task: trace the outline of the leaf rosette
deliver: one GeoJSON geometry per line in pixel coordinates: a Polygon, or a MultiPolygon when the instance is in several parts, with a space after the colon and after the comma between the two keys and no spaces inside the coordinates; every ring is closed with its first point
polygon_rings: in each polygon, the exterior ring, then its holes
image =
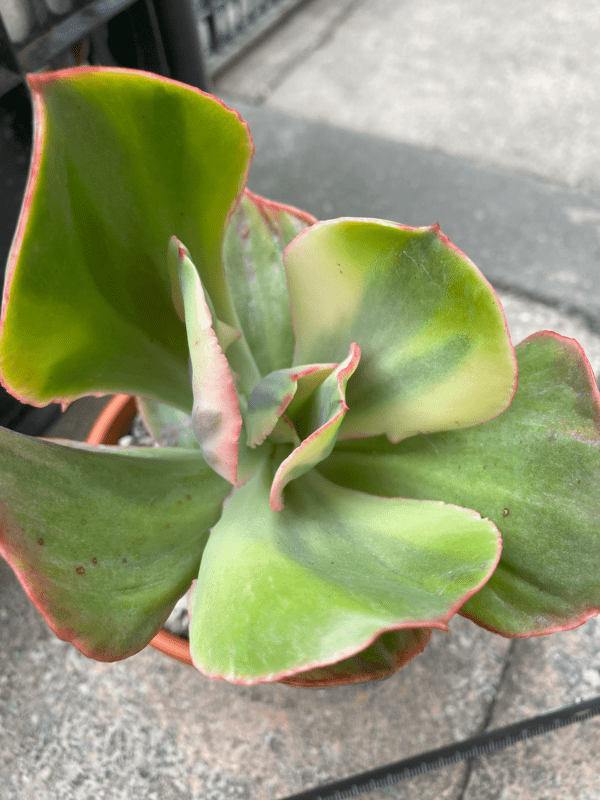
{"type": "Polygon", "coordinates": [[[319,222],[305,212],[259,197],[244,188],[253,151],[249,130],[238,115],[210,96],[176,82],[127,69],[85,68],[29,77],[37,122],[29,183],[7,270],[0,343],[1,382],[18,397],[36,405],[116,392],[131,393],[160,447],[123,449],[33,439],[1,430],[0,550],[51,627],[91,658],[121,659],[148,645],[190,583],[190,649],[194,665],[205,674],[240,683],[279,681],[301,686],[323,686],[386,677],[424,649],[432,632],[459,612],[505,636],[528,636],[574,627],[600,610],[599,394],[588,363],[576,342],[544,332],[513,349],[496,293],[473,264],[435,226],[412,228],[384,220],[342,219],[319,222]]]}

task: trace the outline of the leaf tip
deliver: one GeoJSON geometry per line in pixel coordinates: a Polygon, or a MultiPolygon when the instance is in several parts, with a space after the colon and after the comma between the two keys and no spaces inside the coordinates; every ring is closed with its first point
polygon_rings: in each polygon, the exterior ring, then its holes
{"type": "Polygon", "coordinates": [[[273,511],[278,512],[282,511],[284,507],[283,498],[283,487],[280,480],[277,480],[277,475],[273,482],[270,494],[270,506],[273,511]]]}

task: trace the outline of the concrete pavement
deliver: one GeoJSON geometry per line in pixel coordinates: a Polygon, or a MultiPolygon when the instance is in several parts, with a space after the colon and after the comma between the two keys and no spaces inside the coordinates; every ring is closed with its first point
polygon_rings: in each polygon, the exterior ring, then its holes
{"type": "Polygon", "coordinates": [[[600,73],[597,44],[600,33],[600,16],[595,0],[506,0],[499,5],[468,0],[312,0],[279,31],[218,81],[216,89],[296,116],[338,125],[387,139],[435,149],[481,163],[535,175],[582,189],[600,189],[600,134],[598,100],[600,73]]]}

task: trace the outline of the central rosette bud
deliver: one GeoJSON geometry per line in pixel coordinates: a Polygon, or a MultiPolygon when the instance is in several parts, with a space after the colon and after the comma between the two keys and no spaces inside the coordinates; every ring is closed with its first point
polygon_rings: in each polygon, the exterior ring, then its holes
{"type": "Polygon", "coordinates": [[[270,499],[273,510],[283,509],[283,489],[287,483],[305,473],[330,454],[334,446],[342,422],[348,407],[345,401],[345,390],[348,380],[357,367],[360,357],[360,350],[357,344],[353,343],[347,358],[341,364],[318,364],[276,371],[264,377],[249,396],[246,422],[248,447],[255,447],[261,444],[268,438],[275,443],[292,443],[295,450],[280,464],[273,481],[270,499]]]}
{"type": "Polygon", "coordinates": [[[231,219],[224,238],[222,283],[212,281],[211,292],[185,247],[175,237],[171,240],[169,262],[174,305],[186,327],[192,374],[193,403],[192,424],[207,464],[237,488],[250,479],[272,445],[290,445],[291,451],[277,467],[270,492],[271,509],[281,511],[284,487],[329,457],[337,440],[384,436],[393,443],[418,433],[467,427],[498,414],[510,402],[514,375],[512,354],[492,292],[482,293],[481,278],[467,259],[450,245],[437,226],[416,229],[382,221],[345,219],[318,223],[305,214],[244,193],[231,219]]]}

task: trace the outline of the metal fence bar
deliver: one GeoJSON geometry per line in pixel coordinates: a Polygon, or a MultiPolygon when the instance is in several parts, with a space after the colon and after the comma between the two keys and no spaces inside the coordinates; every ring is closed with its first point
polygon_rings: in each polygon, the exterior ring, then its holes
{"type": "Polygon", "coordinates": [[[0,96],[16,86],[22,81],[21,70],[13,45],[3,19],[0,15],[0,96]]]}
{"type": "Polygon", "coordinates": [[[172,76],[163,39],[164,35],[159,24],[153,0],[137,0],[126,11],[115,16],[105,25],[96,29],[90,38],[91,52],[90,63],[107,66],[119,66],[140,69],[168,77],[172,76]]]}
{"type": "MultiPolygon", "coordinates": [[[[22,12],[21,19],[12,18],[12,37],[6,17],[7,11],[5,7],[0,26],[0,96],[21,83],[26,73],[45,69],[58,57],[78,42],[92,34],[96,29],[133,5],[137,0],[69,0],[68,5],[62,0],[47,0],[57,11],[53,10],[41,0],[21,1],[19,8],[22,12]]],[[[11,10],[18,10],[15,4],[11,10]]]]}
{"type": "Polygon", "coordinates": [[[200,34],[203,44],[206,69],[211,78],[215,79],[229,67],[239,60],[254,46],[280,25],[308,0],[238,0],[197,0],[197,12],[201,29],[200,34]]]}
{"type": "Polygon", "coordinates": [[[193,0],[153,0],[155,10],[164,45],[170,73],[172,78],[197,87],[204,91],[209,91],[209,80],[205,70],[199,34],[197,14],[194,7],[193,0]]]}
{"type": "Polygon", "coordinates": [[[137,0],[94,0],[65,18],[58,21],[49,29],[42,31],[19,51],[19,58],[22,68],[25,72],[33,72],[43,68],[48,62],[91,34],[94,30],[131,6],[137,0]]]}
{"type": "Polygon", "coordinates": [[[216,77],[238,60],[253,46],[279,25],[307,0],[5,0],[0,15],[0,96],[21,83],[25,74],[53,67],[52,62],[79,42],[88,39],[125,10],[131,18],[124,24],[128,29],[127,41],[135,41],[135,58],[120,46],[121,63],[165,74],[207,90],[211,79],[216,77]],[[149,53],[148,43],[149,33],[153,34],[155,53],[149,53]],[[131,21],[141,28],[137,37],[131,21]]]}

